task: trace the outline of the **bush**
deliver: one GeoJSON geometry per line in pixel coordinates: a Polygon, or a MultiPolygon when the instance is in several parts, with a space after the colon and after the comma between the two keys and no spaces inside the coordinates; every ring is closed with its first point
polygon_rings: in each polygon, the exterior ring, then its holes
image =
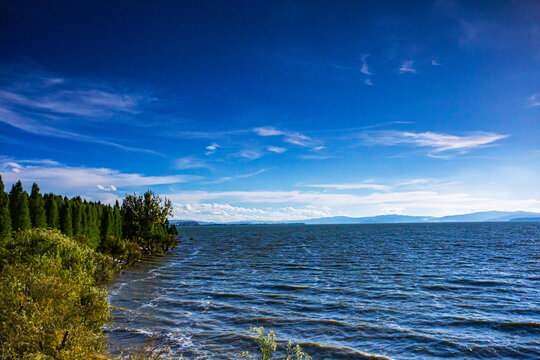
{"type": "Polygon", "coordinates": [[[248,353],[249,352],[243,352],[238,355],[245,359],[270,360],[276,359],[277,360],[311,360],[312,358],[301,349],[300,345],[293,346],[290,340],[285,349],[285,357],[274,357],[278,346],[275,340],[275,332],[273,331],[266,333],[263,327],[251,328],[257,335],[256,339],[259,346],[260,354],[256,356],[248,353]]]}
{"type": "Polygon", "coordinates": [[[102,350],[104,340],[101,329],[110,315],[105,291],[100,291],[96,284],[96,278],[103,278],[107,268],[106,261],[91,250],[62,235],[58,231],[35,229],[19,232],[12,238],[4,241],[0,255],[0,353],[0,358],[9,360],[28,359],[42,360],[47,359],[70,360],[89,359],[93,354],[102,350]]]}

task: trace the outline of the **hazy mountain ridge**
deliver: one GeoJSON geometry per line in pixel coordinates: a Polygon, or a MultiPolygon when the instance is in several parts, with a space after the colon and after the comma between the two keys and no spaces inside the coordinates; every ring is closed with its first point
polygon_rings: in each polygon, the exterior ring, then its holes
{"type": "Polygon", "coordinates": [[[487,212],[478,212],[440,217],[424,216],[392,215],[380,215],[369,217],[353,217],[343,216],[327,217],[299,220],[277,221],[246,221],[219,223],[207,222],[188,220],[173,220],[172,223],[186,226],[198,224],[201,225],[215,225],[219,224],[232,225],[267,224],[364,224],[375,224],[416,223],[431,223],[454,222],[494,222],[517,221],[540,221],[540,213],[519,211],[512,212],[498,211],[489,211],[487,212]]]}

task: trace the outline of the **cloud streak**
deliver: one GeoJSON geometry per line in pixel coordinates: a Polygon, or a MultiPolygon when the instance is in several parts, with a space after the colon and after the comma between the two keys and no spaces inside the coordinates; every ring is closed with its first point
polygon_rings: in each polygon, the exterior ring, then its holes
{"type": "Polygon", "coordinates": [[[437,154],[444,155],[441,153],[456,152],[463,153],[480,147],[488,145],[509,136],[505,135],[486,132],[480,132],[465,136],[461,136],[438,133],[430,132],[424,132],[420,133],[401,131],[374,131],[361,134],[361,136],[367,144],[376,145],[394,145],[407,144],[422,147],[433,148],[429,155],[437,156],[437,154]]]}
{"type": "Polygon", "coordinates": [[[268,126],[266,127],[262,127],[254,128],[253,131],[258,135],[263,137],[276,136],[283,136],[283,141],[285,142],[303,147],[308,147],[313,143],[313,139],[305,135],[298,132],[294,132],[281,130],[268,126]]]}
{"type": "MultiPolygon", "coordinates": [[[[116,89],[107,85],[72,79],[67,79],[47,74],[26,74],[14,73],[12,74],[1,74],[0,79],[2,83],[0,90],[0,122],[21,130],[35,135],[53,137],[103,145],[113,147],[127,151],[139,152],[163,156],[163,154],[152,150],[128,146],[99,137],[95,137],[71,130],[60,129],[59,125],[68,124],[72,127],[88,121],[99,122],[115,117],[115,121],[126,116],[130,117],[139,113],[142,105],[151,101],[152,98],[142,94],[132,93],[122,89],[116,89]]],[[[131,120],[130,125],[135,124],[131,120]]]]}
{"type": "Polygon", "coordinates": [[[367,58],[371,55],[369,54],[363,54],[361,58],[362,63],[361,72],[362,73],[369,76],[373,74],[372,73],[369,68],[367,62],[367,58]]]}
{"type": "Polygon", "coordinates": [[[536,107],[540,106],[540,93],[536,93],[528,97],[528,106],[526,107],[536,107]]]}
{"type": "Polygon", "coordinates": [[[413,60],[406,60],[408,61],[403,61],[399,69],[399,72],[402,73],[416,73],[416,69],[413,68],[414,62],[413,60]]]}

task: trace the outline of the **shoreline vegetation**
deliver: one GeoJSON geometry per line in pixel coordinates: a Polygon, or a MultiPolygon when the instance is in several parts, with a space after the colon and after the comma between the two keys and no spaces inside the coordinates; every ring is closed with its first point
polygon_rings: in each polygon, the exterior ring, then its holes
{"type": "MultiPolygon", "coordinates": [[[[0,360],[62,360],[113,359],[108,353],[107,340],[101,329],[110,320],[111,308],[107,301],[107,293],[99,285],[110,279],[121,268],[132,265],[148,256],[161,255],[173,249],[176,245],[178,233],[176,226],[170,224],[168,219],[172,214],[172,203],[148,190],[142,195],[126,195],[121,204],[117,201],[113,206],[84,200],[80,197],[69,198],[49,193],[43,196],[35,182],[29,195],[18,181],[7,194],[0,175],[0,305],[0,360]]],[[[273,359],[296,360],[312,359],[298,346],[289,345],[276,354],[275,332],[265,332],[263,328],[254,328],[260,354],[254,355],[247,352],[238,352],[239,358],[267,360],[273,359]]],[[[124,354],[114,359],[133,360],[150,360],[173,359],[172,354],[162,347],[143,348],[141,354],[124,354]]]]}

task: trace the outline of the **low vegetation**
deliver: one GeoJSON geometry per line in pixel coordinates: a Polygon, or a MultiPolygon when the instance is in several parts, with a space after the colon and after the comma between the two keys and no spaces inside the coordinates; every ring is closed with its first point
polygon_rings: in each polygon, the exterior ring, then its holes
{"type": "MultiPolygon", "coordinates": [[[[30,195],[23,190],[21,182],[14,184],[9,194],[4,191],[4,186],[0,176],[0,360],[69,360],[106,359],[106,339],[101,330],[109,319],[110,310],[105,291],[97,285],[110,278],[119,267],[136,262],[144,255],[160,254],[175,246],[176,228],[170,225],[167,219],[171,214],[171,203],[149,191],[142,195],[126,195],[121,207],[118,202],[113,206],[87,201],[77,197],[71,199],[52,194],[40,195],[38,186],[34,184],[30,195]]],[[[266,334],[262,328],[256,328],[261,355],[252,355],[245,352],[238,355],[244,359],[274,360],[277,347],[274,332],[266,334]]],[[[156,360],[173,359],[161,350],[139,355],[130,354],[117,358],[124,360],[156,360]]],[[[310,358],[298,347],[293,347],[289,344],[282,359],[291,360],[306,360],[310,358]]]]}

